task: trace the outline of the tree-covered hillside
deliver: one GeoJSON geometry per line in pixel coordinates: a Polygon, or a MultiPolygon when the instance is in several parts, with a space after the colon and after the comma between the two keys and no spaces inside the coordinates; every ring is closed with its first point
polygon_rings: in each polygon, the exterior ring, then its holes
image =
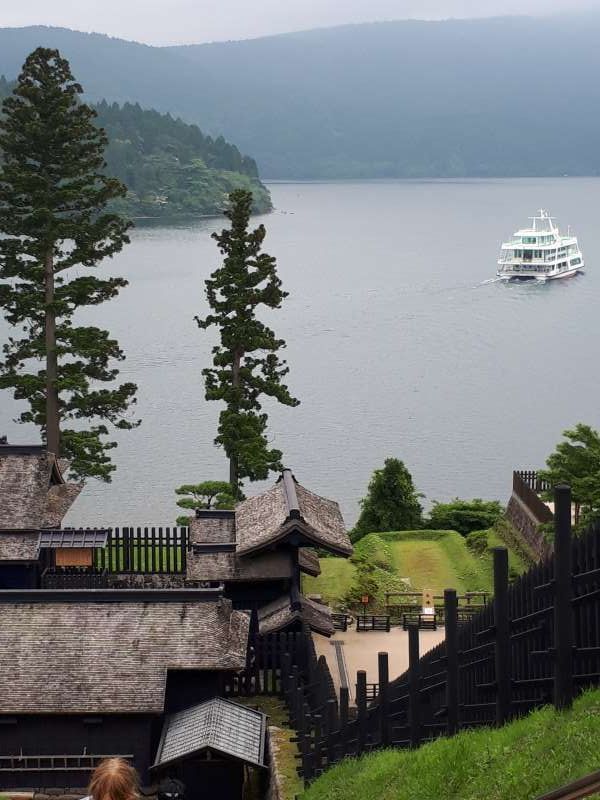
{"type": "Polygon", "coordinates": [[[559,175],[600,175],[600,47],[600,14],[591,12],[538,18],[524,17],[429,22],[407,21],[356,25],[241,41],[161,49],[101,36],[47,28],[0,29],[0,73],[15,75],[26,53],[39,43],[58,47],[69,58],[89,97],[95,100],[134,101],[198,124],[207,134],[222,134],[256,159],[262,175],[272,178],[308,178],[559,175]]]}
{"type": "MultiPolygon", "coordinates": [[[[271,207],[268,190],[258,181],[258,171],[254,160],[241,154],[237,147],[227,142],[220,136],[215,139],[202,133],[199,128],[157,111],[142,109],[139,104],[111,104],[104,101],[97,104],[97,124],[106,130],[109,140],[106,152],[107,173],[120,179],[128,188],[127,198],[114,201],[113,205],[123,212],[132,216],[160,217],[185,214],[208,215],[220,213],[230,192],[237,188],[249,188],[254,194],[254,210],[258,212],[268,211],[271,207]]],[[[10,92],[12,87],[4,77],[0,77],[0,99],[10,92]]]]}

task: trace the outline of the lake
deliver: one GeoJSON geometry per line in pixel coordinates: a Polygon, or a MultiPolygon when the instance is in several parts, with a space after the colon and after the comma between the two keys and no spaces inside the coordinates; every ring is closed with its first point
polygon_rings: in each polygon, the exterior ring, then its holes
{"type": "MultiPolygon", "coordinates": [[[[260,219],[267,227],[266,251],[277,257],[280,275],[290,295],[283,308],[265,318],[286,341],[290,389],[302,402],[298,408],[268,407],[272,439],[301,483],[340,502],[348,526],[354,524],[370,475],[390,455],[405,461],[426,504],[458,496],[509,499],[512,469],[541,467],[565,428],[581,421],[600,427],[598,317],[600,306],[600,179],[543,179],[271,184],[275,212],[260,219]],[[542,206],[551,210],[563,230],[570,223],[580,242],[588,268],[586,275],[545,285],[485,283],[494,276],[500,243],[542,206]]],[[[172,489],[182,483],[227,477],[225,455],[213,446],[219,405],[205,402],[200,370],[209,363],[213,335],[199,330],[192,317],[206,312],[202,282],[219,263],[219,253],[209,234],[223,223],[218,219],[165,227],[143,226],[134,231],[131,244],[102,271],[125,276],[131,285],[115,300],[85,312],[85,319],[106,327],[117,337],[128,358],[121,366],[121,378],[139,383],[137,414],[144,420],[139,430],[114,434],[120,446],[113,453],[118,469],[111,484],[89,482],[65,522],[76,525],[172,523],[177,512],[172,489]]],[[[38,442],[37,431],[12,423],[18,406],[5,391],[0,398],[0,433],[7,433],[10,442],[38,442]]]]}

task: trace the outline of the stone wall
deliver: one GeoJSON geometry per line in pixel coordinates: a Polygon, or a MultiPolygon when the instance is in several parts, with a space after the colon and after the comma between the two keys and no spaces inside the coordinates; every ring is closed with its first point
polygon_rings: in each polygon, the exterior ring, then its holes
{"type": "Polygon", "coordinates": [[[507,508],[506,513],[507,518],[512,525],[519,533],[538,558],[541,559],[549,555],[552,549],[550,544],[546,540],[543,533],[540,529],[541,524],[526,505],[514,494],[510,498],[507,508]]]}

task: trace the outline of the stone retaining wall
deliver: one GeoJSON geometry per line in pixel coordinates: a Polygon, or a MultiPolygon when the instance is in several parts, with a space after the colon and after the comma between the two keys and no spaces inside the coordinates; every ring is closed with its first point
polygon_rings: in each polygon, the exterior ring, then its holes
{"type": "Polygon", "coordinates": [[[547,557],[552,551],[551,545],[547,542],[540,528],[541,524],[527,506],[513,493],[509,501],[506,512],[507,519],[523,538],[528,545],[539,559],[547,557]]]}

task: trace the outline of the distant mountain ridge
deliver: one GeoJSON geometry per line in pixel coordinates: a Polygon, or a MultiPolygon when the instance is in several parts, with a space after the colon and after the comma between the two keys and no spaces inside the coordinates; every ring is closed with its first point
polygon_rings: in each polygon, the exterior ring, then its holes
{"type": "Polygon", "coordinates": [[[473,177],[535,175],[600,175],[600,13],[580,13],[543,18],[515,17],[435,22],[414,21],[362,24],[234,42],[160,48],[55,28],[0,29],[0,73],[14,78],[25,55],[39,43],[59,48],[70,61],[92,100],[130,101],[184,118],[212,136],[222,134],[256,159],[261,175],[271,178],[473,177]]]}

